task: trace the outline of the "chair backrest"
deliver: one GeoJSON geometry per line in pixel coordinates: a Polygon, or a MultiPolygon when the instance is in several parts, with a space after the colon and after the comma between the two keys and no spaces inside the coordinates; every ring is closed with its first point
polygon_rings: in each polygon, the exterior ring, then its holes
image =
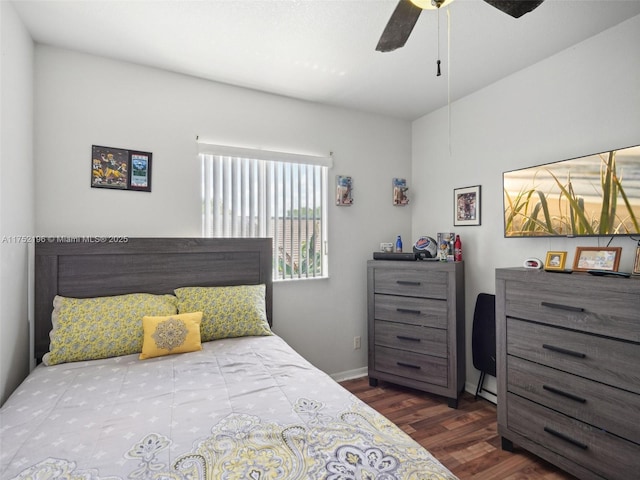
{"type": "Polygon", "coordinates": [[[492,376],[496,377],[496,339],[495,316],[495,295],[492,294],[480,293],[477,298],[474,312],[472,336],[472,344],[473,364],[475,368],[492,376]]]}

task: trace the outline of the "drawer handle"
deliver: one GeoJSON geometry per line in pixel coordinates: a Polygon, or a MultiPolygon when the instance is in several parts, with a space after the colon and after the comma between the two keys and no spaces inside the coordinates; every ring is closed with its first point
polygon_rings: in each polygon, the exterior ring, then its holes
{"type": "Polygon", "coordinates": [[[402,313],[408,313],[418,315],[422,314],[421,313],[421,311],[419,310],[408,309],[402,308],[397,308],[396,311],[402,313]]]}
{"type": "Polygon", "coordinates": [[[401,340],[405,340],[417,342],[420,342],[421,340],[420,338],[410,337],[401,335],[397,335],[397,338],[401,340]]]}
{"type": "Polygon", "coordinates": [[[585,450],[589,447],[587,445],[579,441],[574,439],[563,433],[557,431],[548,427],[544,427],[544,431],[553,435],[584,450],[585,450]]]}
{"type": "Polygon", "coordinates": [[[546,344],[543,344],[542,347],[549,350],[560,353],[572,356],[579,358],[584,358],[587,356],[583,353],[577,352],[560,347],[555,346],[546,344]]]}
{"type": "Polygon", "coordinates": [[[400,280],[396,280],[397,284],[402,285],[420,286],[421,284],[421,282],[417,281],[412,281],[400,280]]]}
{"type": "Polygon", "coordinates": [[[541,302],[541,305],[546,307],[577,312],[584,312],[584,308],[565,305],[546,302],[541,302]]]}
{"type": "Polygon", "coordinates": [[[420,369],[421,367],[417,365],[401,362],[397,362],[398,367],[399,366],[411,368],[416,369],[420,369]]]}
{"type": "Polygon", "coordinates": [[[573,394],[548,385],[543,385],[543,389],[551,392],[557,394],[578,402],[581,403],[586,403],[586,399],[583,398],[573,394]]]}

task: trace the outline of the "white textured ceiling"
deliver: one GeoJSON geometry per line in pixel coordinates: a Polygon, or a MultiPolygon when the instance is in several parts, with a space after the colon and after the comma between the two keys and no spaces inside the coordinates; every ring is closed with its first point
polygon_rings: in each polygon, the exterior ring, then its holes
{"type": "MultiPolygon", "coordinates": [[[[515,20],[480,0],[455,0],[447,9],[423,11],[406,46],[393,52],[375,52],[375,46],[398,0],[131,0],[127,1],[79,0],[13,0],[16,10],[36,42],[183,73],[203,78],[301,99],[413,120],[445,105],[449,94],[455,100],[554,54],[640,13],[640,0],[547,0],[535,10],[515,20]],[[442,76],[436,77],[436,61],[438,57],[438,16],[442,76]]],[[[636,54],[640,56],[640,45],[620,45],[636,54]]]]}

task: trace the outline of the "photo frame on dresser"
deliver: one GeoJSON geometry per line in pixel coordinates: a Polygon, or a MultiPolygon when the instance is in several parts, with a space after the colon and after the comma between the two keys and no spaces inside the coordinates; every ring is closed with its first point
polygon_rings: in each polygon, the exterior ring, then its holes
{"type": "Polygon", "coordinates": [[[604,270],[617,272],[618,270],[622,247],[577,247],[574,259],[573,268],[574,271],[604,270]]]}
{"type": "Polygon", "coordinates": [[[634,265],[632,273],[634,275],[640,275],[640,244],[636,249],[636,251],[634,265]]]}
{"type": "Polygon", "coordinates": [[[547,251],[546,258],[544,266],[545,270],[564,270],[566,261],[567,253],[566,251],[547,251]]]}

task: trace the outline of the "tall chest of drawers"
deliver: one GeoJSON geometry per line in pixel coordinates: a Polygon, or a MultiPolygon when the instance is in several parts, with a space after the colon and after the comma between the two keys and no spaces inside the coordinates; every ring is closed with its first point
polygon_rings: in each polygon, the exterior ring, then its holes
{"type": "Polygon", "coordinates": [[[503,449],[511,450],[514,444],[524,448],[582,479],[626,480],[640,477],[640,278],[595,277],[585,273],[565,274],[515,268],[496,270],[496,316],[498,400],[498,431],[502,438],[503,449]]]}
{"type": "Polygon", "coordinates": [[[433,393],[447,397],[449,405],[454,408],[465,383],[464,266],[462,262],[400,261],[370,260],[367,265],[368,281],[368,373],[371,386],[381,380],[433,393]]]}

